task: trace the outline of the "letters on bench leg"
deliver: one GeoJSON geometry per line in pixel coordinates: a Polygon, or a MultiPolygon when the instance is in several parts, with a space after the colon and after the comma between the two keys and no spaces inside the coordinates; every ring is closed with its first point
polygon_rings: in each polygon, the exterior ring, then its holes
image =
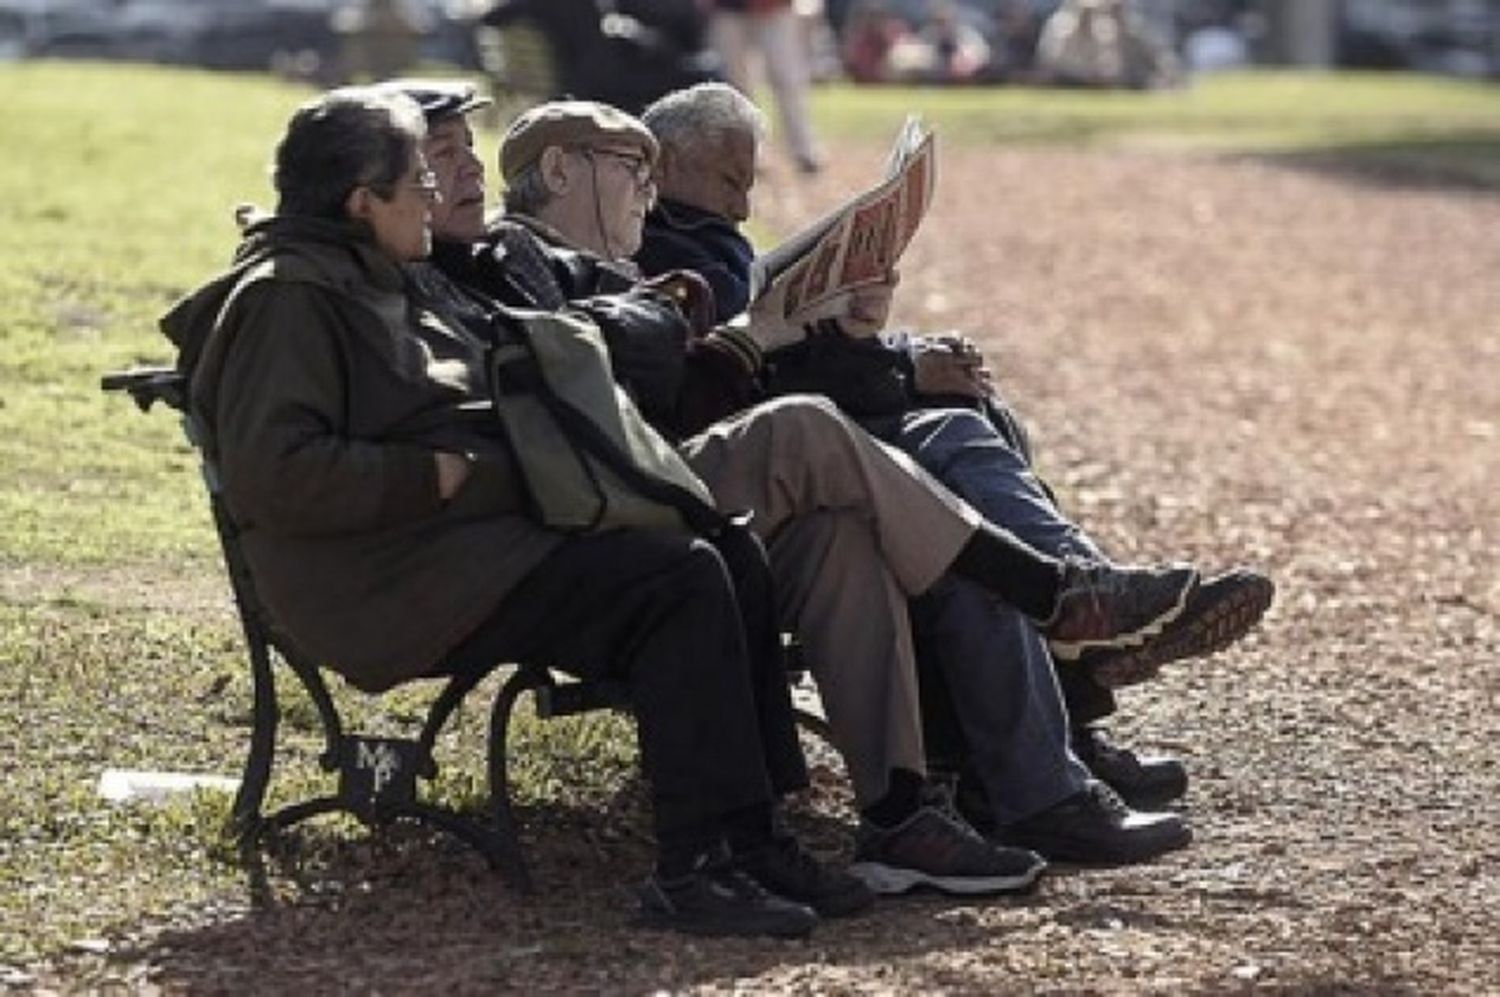
{"type": "Polygon", "coordinates": [[[421,763],[421,749],[415,741],[389,738],[377,738],[346,734],[341,751],[339,796],[367,821],[374,821],[381,811],[414,803],[417,798],[416,782],[421,763]]]}

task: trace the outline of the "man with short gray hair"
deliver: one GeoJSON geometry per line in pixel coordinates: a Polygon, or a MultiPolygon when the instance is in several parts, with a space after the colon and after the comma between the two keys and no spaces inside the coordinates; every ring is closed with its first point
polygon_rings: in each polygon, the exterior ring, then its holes
{"type": "Polygon", "coordinates": [[[710,83],[670,93],[648,107],[641,118],[662,147],[656,173],[659,191],[670,192],[659,198],[648,220],[643,245],[634,258],[647,275],[685,268],[701,275],[711,286],[720,318],[736,315],[749,308],[748,287],[744,279],[753,261],[753,251],[736,227],[750,218],[750,198],[766,125],[759,109],[732,86],[710,83]]]}

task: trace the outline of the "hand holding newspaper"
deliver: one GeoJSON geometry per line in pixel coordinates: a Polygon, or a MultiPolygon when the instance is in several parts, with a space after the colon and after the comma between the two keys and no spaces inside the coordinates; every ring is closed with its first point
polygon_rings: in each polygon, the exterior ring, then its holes
{"type": "Polygon", "coordinates": [[[930,206],[935,180],[934,137],[915,116],[908,116],[891,151],[883,181],[845,203],[754,261],[751,274],[750,294],[753,302],[775,288],[782,298],[782,317],[804,314],[855,288],[887,280],[930,206]]]}

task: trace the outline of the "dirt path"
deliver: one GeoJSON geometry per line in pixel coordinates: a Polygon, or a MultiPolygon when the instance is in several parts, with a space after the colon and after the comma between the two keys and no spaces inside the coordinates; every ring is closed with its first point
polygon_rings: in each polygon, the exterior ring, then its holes
{"type": "MultiPolygon", "coordinates": [[[[823,927],[809,944],[703,943],[639,933],[626,925],[626,892],[643,858],[639,846],[584,842],[569,825],[531,830],[546,896],[521,904],[463,854],[421,850],[365,865],[340,893],[246,917],[224,911],[184,914],[105,971],[174,990],[696,990],[896,992],[1220,992],[1255,987],[1302,992],[1494,992],[1499,989],[1500,753],[1493,727],[1500,700],[1500,575],[1495,567],[1500,498],[1500,195],[1400,188],[1255,162],[1217,163],[1163,155],[944,151],[939,205],[907,265],[901,317],[923,327],[956,326],[982,338],[1005,388],[1037,428],[1042,459],[1074,510],[1121,556],[1187,556],[1209,567],[1251,561],[1275,575],[1282,595],[1261,632],[1232,653],[1172,672],[1126,698],[1116,732],[1187,757],[1195,782],[1184,806],[1199,832],[1195,847],[1153,867],[1099,872],[1061,871],[1025,900],[970,905],[925,898],[883,905],[873,916],[823,927]]],[[[809,190],[772,182],[761,205],[771,217],[801,217],[876,168],[874,153],[848,159],[809,190]]],[[[61,969],[63,980],[102,969],[85,960],[61,969]]]]}

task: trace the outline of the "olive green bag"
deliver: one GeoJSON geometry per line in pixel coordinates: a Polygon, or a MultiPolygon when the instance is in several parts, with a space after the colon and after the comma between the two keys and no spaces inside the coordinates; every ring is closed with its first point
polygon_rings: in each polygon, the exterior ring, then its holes
{"type": "Polygon", "coordinates": [[[727,520],[714,508],[712,495],[673,447],[648,424],[625,391],[614,380],[607,349],[598,328],[585,317],[568,313],[506,308],[491,318],[497,338],[488,366],[491,394],[501,423],[527,487],[534,514],[542,525],[567,532],[590,532],[622,527],[685,528],[707,535],[717,534],[727,520]]]}

